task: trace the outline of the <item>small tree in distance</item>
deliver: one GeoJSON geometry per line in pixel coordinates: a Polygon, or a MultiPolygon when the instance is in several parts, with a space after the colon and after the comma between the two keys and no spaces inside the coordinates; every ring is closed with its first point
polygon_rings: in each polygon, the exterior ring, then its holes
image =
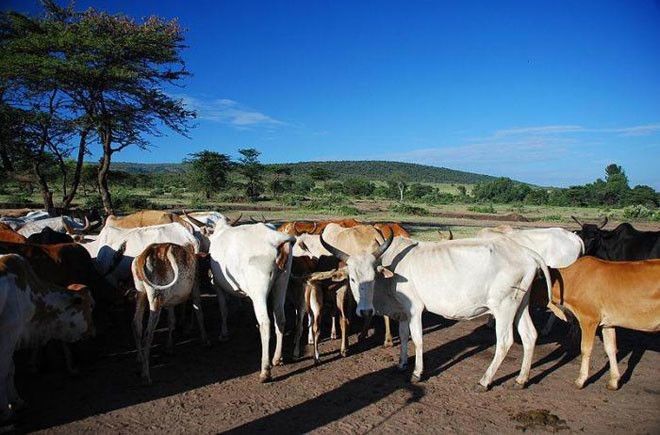
{"type": "Polygon", "coordinates": [[[247,180],[246,187],[246,195],[252,200],[257,200],[263,189],[263,185],[261,180],[263,171],[263,166],[259,161],[260,152],[254,148],[238,149],[242,157],[239,158],[240,166],[240,171],[247,180]]]}
{"type": "Polygon", "coordinates": [[[227,174],[231,166],[230,156],[209,150],[204,150],[199,152],[188,155],[192,158],[186,161],[189,166],[188,173],[192,187],[203,191],[207,200],[211,199],[211,197],[218,189],[226,186],[227,182],[227,174]]]}

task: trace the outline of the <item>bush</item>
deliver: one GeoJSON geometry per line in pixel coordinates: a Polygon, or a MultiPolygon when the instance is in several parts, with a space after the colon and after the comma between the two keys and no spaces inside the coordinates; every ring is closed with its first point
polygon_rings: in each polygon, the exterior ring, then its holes
{"type": "Polygon", "coordinates": [[[655,215],[660,215],[660,212],[655,212],[643,205],[636,205],[630,206],[624,208],[623,213],[624,218],[631,219],[653,219],[655,215]]]}
{"type": "Polygon", "coordinates": [[[296,207],[301,205],[301,204],[305,199],[303,196],[299,195],[289,194],[285,194],[287,195],[282,195],[279,199],[279,203],[283,205],[288,206],[296,207]]]}
{"type": "Polygon", "coordinates": [[[549,216],[545,216],[540,220],[547,221],[560,221],[562,220],[561,216],[557,215],[547,215],[549,216]]]}
{"type": "Polygon", "coordinates": [[[476,205],[470,206],[468,207],[468,211],[476,212],[479,213],[483,213],[496,214],[496,211],[491,203],[488,205],[476,205]]]}
{"type": "Polygon", "coordinates": [[[153,197],[154,196],[162,196],[166,193],[165,192],[162,188],[155,188],[149,192],[149,195],[153,197]]]}
{"type": "Polygon", "coordinates": [[[128,190],[122,189],[118,189],[112,197],[113,206],[116,211],[129,212],[140,209],[148,209],[153,207],[153,203],[146,198],[142,196],[130,193],[128,190]]]}
{"type": "Polygon", "coordinates": [[[422,207],[402,203],[398,203],[392,207],[392,211],[396,213],[409,215],[422,216],[426,216],[430,214],[428,210],[422,207]]]}

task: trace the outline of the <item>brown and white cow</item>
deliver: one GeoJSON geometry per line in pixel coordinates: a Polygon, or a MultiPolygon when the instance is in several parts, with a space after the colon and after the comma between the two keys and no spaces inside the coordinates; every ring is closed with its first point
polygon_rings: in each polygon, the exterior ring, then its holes
{"type": "Polygon", "coordinates": [[[197,269],[197,258],[194,245],[188,245],[182,246],[171,243],[156,243],[148,246],[141,254],[134,258],[131,269],[137,293],[133,329],[137,348],[138,360],[141,364],[143,382],[151,384],[149,365],[149,358],[153,335],[159,319],[162,308],[166,308],[168,312],[168,335],[167,348],[170,353],[173,349],[173,333],[175,325],[174,307],[186,301],[192,296],[193,303],[202,338],[203,344],[208,344],[201,307],[201,302],[197,269]],[[147,330],[143,335],[143,315],[148,302],[149,316],[147,330]]]}
{"type": "Polygon", "coordinates": [[[166,224],[178,222],[179,223],[183,222],[188,223],[183,217],[171,212],[155,210],[144,210],[120,217],[113,215],[107,216],[105,225],[117,228],[129,229],[150,226],[166,224]]]}
{"type": "Polygon", "coordinates": [[[27,243],[26,237],[20,234],[14,230],[8,225],[0,222],[0,242],[23,243],[27,243]]]}
{"type": "MultiPolygon", "coordinates": [[[[581,350],[582,358],[580,372],[574,384],[579,388],[583,387],[588,377],[590,357],[597,328],[601,325],[604,346],[610,362],[610,379],[606,388],[613,390],[617,390],[620,377],[616,356],[617,351],[615,326],[647,332],[660,332],[660,260],[630,261],[607,261],[588,256],[580,258],[568,267],[552,271],[552,301],[569,310],[578,320],[581,330],[581,350]]],[[[532,296],[535,300],[542,293],[534,291],[532,296]]]]}
{"type": "Polygon", "coordinates": [[[14,371],[13,354],[17,346],[34,348],[44,344],[53,338],[67,343],[77,341],[93,334],[94,330],[92,318],[93,300],[85,286],[75,284],[65,288],[40,280],[35,274],[27,261],[16,254],[0,255],[0,422],[12,417],[15,411],[24,405],[17,392],[13,381],[14,371]]]}

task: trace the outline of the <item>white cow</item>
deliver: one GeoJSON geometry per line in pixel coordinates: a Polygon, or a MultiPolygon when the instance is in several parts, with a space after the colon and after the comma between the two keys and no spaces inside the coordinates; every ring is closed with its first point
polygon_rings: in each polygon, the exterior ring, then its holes
{"type": "Polygon", "coordinates": [[[229,293],[250,298],[252,300],[261,336],[262,354],[260,380],[265,382],[271,379],[271,367],[269,359],[270,320],[268,313],[268,299],[270,298],[275,323],[276,345],[272,363],[279,366],[282,362],[282,342],[285,324],[284,307],[292,260],[292,246],[295,241],[294,237],[275,231],[272,226],[261,223],[231,227],[224,218],[216,224],[214,233],[210,238],[211,268],[221,314],[221,341],[227,338],[227,309],[223,290],[229,293]]]}
{"type": "Polygon", "coordinates": [[[584,254],[584,244],[581,238],[572,232],[561,228],[514,229],[506,225],[493,228],[485,228],[479,231],[477,235],[478,238],[490,238],[504,236],[538,253],[549,268],[562,268],[567,267],[574,263],[580,255],[584,254]]]}
{"type": "Polygon", "coordinates": [[[67,289],[40,280],[36,276],[27,261],[17,254],[0,255],[0,422],[12,417],[15,411],[23,406],[14,384],[14,369],[13,354],[18,346],[33,348],[44,344],[53,339],[69,342],[74,342],[94,333],[92,318],[93,300],[88,290],[82,285],[72,285],[67,289]]]}
{"type": "Polygon", "coordinates": [[[143,252],[146,247],[153,243],[174,243],[182,246],[190,244],[194,247],[196,253],[201,251],[200,246],[208,244],[208,240],[199,233],[193,230],[191,226],[178,223],[167,224],[127,229],[117,228],[106,225],[95,240],[81,245],[87,249],[94,260],[100,274],[107,274],[106,278],[110,284],[117,288],[131,278],[131,263],[136,256],[143,252]],[[118,261],[117,252],[122,253],[122,258],[118,261]]]}
{"type": "MultiPolygon", "coordinates": [[[[495,357],[479,383],[481,389],[486,390],[513,342],[513,323],[515,322],[523,344],[524,355],[520,374],[516,380],[516,385],[522,387],[528,380],[536,337],[536,331],[528,313],[529,289],[539,267],[549,283],[549,272],[541,257],[534,252],[505,238],[496,238],[488,240],[472,239],[438,242],[415,242],[401,238],[396,238],[379,260],[372,256],[348,256],[346,272],[352,292],[360,295],[358,314],[375,310],[398,320],[401,345],[399,369],[407,369],[409,334],[412,334],[416,357],[412,381],[420,381],[423,372],[422,313],[425,309],[449,319],[467,320],[489,313],[495,316],[497,340],[495,357]]],[[[565,318],[559,309],[552,305],[557,314],[565,318]]],[[[334,255],[347,255],[337,251],[334,255]]],[[[329,250],[337,250],[330,245],[329,250]]]]}
{"type": "Polygon", "coordinates": [[[26,237],[28,237],[33,234],[40,233],[44,228],[48,227],[57,232],[73,234],[81,233],[89,230],[91,225],[86,216],[83,221],[67,216],[51,217],[34,221],[28,222],[17,230],[18,233],[26,237]]]}
{"type": "Polygon", "coordinates": [[[328,250],[324,248],[320,241],[320,235],[316,235],[304,233],[296,236],[296,242],[293,248],[293,253],[294,257],[306,256],[317,259],[324,255],[327,256],[333,255],[328,250]]]}
{"type": "Polygon", "coordinates": [[[168,335],[167,348],[170,353],[173,349],[173,333],[175,326],[174,306],[186,301],[192,296],[193,304],[201,334],[203,344],[208,345],[201,306],[201,302],[197,272],[197,258],[194,245],[181,246],[173,243],[159,243],[150,245],[132,261],[132,272],[137,294],[133,328],[139,362],[141,362],[142,378],[145,383],[151,384],[149,365],[149,356],[154,332],[158,323],[162,307],[168,309],[168,335]],[[147,302],[150,310],[146,334],[143,335],[143,316],[147,302]]]}
{"type": "Polygon", "coordinates": [[[21,227],[30,222],[39,220],[49,218],[51,217],[49,213],[45,211],[41,210],[29,212],[24,216],[20,217],[4,217],[0,218],[0,222],[4,223],[11,227],[12,229],[17,230],[21,227]]]}
{"type": "MultiPolygon", "coordinates": [[[[485,239],[504,236],[538,253],[549,268],[562,268],[567,267],[574,263],[580,256],[584,254],[585,248],[582,238],[570,231],[560,228],[514,229],[507,225],[504,225],[493,228],[485,228],[479,231],[476,237],[485,239]]],[[[541,331],[541,335],[547,335],[554,324],[556,316],[550,316],[545,326],[541,331]]]]}

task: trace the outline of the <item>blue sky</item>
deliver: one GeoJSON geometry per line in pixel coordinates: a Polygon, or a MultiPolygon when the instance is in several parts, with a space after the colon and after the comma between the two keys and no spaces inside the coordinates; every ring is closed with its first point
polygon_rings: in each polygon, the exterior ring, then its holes
{"type": "MultiPolygon", "coordinates": [[[[514,178],[543,185],[564,186],[594,181],[611,161],[623,165],[633,184],[649,184],[660,190],[660,2],[649,0],[627,1],[442,2],[438,1],[202,1],[76,1],[77,8],[95,7],[140,18],[153,14],[178,19],[187,30],[186,66],[194,75],[185,81],[185,87],[167,90],[185,101],[200,114],[189,140],[172,133],[152,140],[154,147],[149,153],[128,149],[115,157],[120,161],[176,162],[195,150],[210,149],[235,155],[238,148],[254,147],[262,151],[264,162],[371,159],[409,161],[514,178]]],[[[10,1],[3,6],[28,12],[39,10],[34,0],[10,1]]]]}

